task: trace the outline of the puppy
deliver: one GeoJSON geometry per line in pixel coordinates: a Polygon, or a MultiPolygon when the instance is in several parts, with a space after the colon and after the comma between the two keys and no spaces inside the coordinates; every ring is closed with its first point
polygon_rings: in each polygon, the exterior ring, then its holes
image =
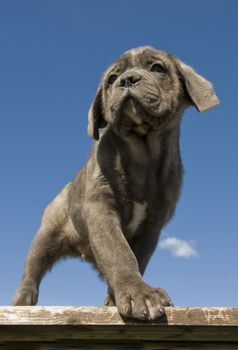
{"type": "Polygon", "coordinates": [[[192,69],[168,53],[149,47],[143,47],[128,51],[109,67],[104,75],[89,112],[88,134],[96,140],[93,146],[91,154],[86,164],[71,183],[67,184],[61,192],[45,210],[40,228],[35,237],[26,260],[22,279],[13,301],[13,305],[33,305],[37,303],[40,282],[46,272],[62,257],[79,257],[94,264],[108,284],[108,294],[105,300],[105,305],[116,305],[123,316],[139,319],[154,319],[164,314],[164,307],[172,305],[170,298],[162,288],[154,288],[145,283],[142,277],[151,256],[156,246],[161,230],[173,214],[179,197],[183,171],[179,147],[180,124],[183,112],[189,106],[194,106],[201,112],[213,107],[219,102],[211,84],[192,69]]]}

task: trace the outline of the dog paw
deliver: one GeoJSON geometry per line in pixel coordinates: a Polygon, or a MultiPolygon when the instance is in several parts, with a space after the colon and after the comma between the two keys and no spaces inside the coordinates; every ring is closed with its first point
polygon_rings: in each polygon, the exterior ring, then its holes
{"type": "Polygon", "coordinates": [[[136,286],[132,286],[123,290],[116,294],[116,305],[121,315],[125,317],[133,318],[143,320],[153,320],[163,315],[165,311],[163,307],[173,306],[172,302],[166,292],[161,288],[153,288],[148,285],[144,283],[140,283],[142,284],[136,286]]]}
{"type": "Polygon", "coordinates": [[[12,302],[12,305],[15,306],[31,306],[36,304],[38,299],[38,289],[31,286],[26,286],[28,287],[21,287],[17,290],[12,302]]]}

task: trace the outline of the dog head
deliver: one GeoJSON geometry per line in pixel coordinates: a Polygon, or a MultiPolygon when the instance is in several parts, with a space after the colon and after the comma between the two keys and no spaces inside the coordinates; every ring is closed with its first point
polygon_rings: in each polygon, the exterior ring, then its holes
{"type": "Polygon", "coordinates": [[[185,108],[190,105],[194,105],[200,112],[209,109],[220,102],[214,91],[211,83],[196,73],[193,69],[166,52],[156,50],[150,47],[143,47],[141,48],[133,49],[125,53],[113,64],[108,69],[105,73],[94,100],[89,111],[89,119],[88,132],[90,136],[97,140],[99,139],[99,128],[103,128],[108,124],[112,126],[116,131],[122,134],[126,134],[134,132],[141,136],[145,136],[151,129],[157,129],[161,128],[165,125],[178,123],[185,108]]]}

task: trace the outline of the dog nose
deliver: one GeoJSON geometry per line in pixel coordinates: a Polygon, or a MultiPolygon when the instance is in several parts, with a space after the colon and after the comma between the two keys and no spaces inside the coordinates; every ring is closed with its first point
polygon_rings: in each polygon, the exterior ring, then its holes
{"type": "Polygon", "coordinates": [[[119,84],[120,87],[131,87],[135,85],[141,80],[141,76],[139,74],[131,72],[130,72],[123,74],[121,77],[119,84]]]}

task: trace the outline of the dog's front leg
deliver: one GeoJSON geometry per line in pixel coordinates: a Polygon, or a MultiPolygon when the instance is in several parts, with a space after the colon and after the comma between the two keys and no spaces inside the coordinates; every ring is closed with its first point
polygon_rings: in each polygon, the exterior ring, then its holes
{"type": "Polygon", "coordinates": [[[160,289],[150,287],[144,282],[139,270],[137,260],[130,247],[122,231],[119,217],[113,205],[109,202],[108,198],[102,198],[102,193],[99,201],[89,201],[87,205],[86,214],[89,231],[89,236],[90,244],[94,254],[98,267],[104,276],[113,292],[116,304],[121,314],[127,317],[131,317],[139,319],[154,319],[163,314],[164,310],[160,289]]]}

